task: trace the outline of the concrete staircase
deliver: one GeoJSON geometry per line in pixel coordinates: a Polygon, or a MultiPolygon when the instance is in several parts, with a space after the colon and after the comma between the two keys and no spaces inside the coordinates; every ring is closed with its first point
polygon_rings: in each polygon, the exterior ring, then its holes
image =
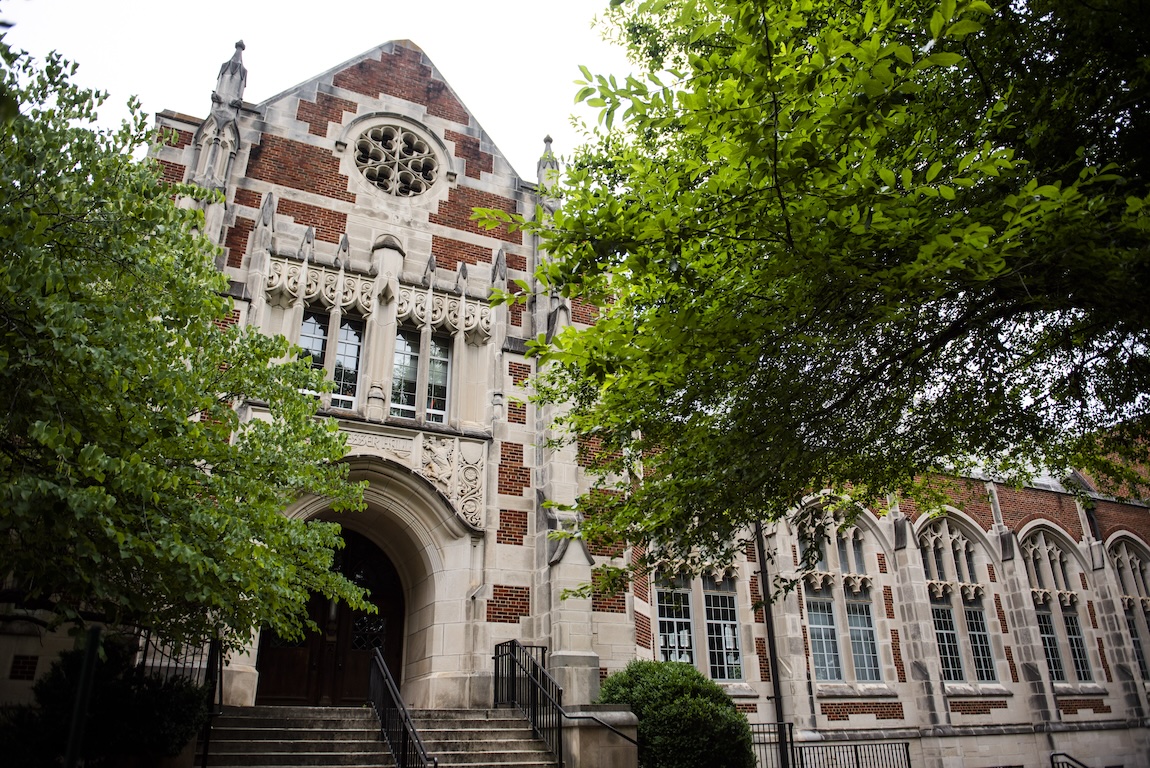
{"type": "Polygon", "coordinates": [[[501,768],[508,765],[517,768],[556,768],[557,762],[542,741],[534,737],[530,725],[517,709],[470,710],[444,710],[412,710],[411,716],[429,756],[437,758],[440,768],[501,768]]]}
{"type": "MultiPolygon", "coordinates": [[[[379,722],[371,708],[261,706],[225,708],[224,714],[214,719],[209,747],[208,764],[214,768],[290,768],[297,767],[320,768],[352,767],[359,768],[391,768],[395,765],[386,743],[381,739],[379,722]]],[[[201,766],[202,742],[197,749],[195,767],[201,766]]]]}
{"type": "MultiPolygon", "coordinates": [[[[380,733],[378,720],[371,708],[297,707],[228,708],[214,721],[207,765],[217,768],[392,768],[396,765],[380,733]]],[[[495,710],[412,710],[411,715],[429,756],[437,758],[441,768],[555,768],[557,762],[541,741],[533,737],[530,726],[517,710],[503,709],[495,710]]],[[[201,752],[197,751],[195,767],[201,766],[201,752]]]]}

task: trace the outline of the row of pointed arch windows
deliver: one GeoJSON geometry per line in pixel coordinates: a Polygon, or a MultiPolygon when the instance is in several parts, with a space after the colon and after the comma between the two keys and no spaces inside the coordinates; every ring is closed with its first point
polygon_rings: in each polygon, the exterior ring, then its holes
{"type": "MultiPolygon", "coordinates": [[[[819,681],[880,681],[883,677],[872,610],[872,577],[867,574],[868,539],[863,526],[833,527],[816,553],[808,552],[802,538],[798,544],[803,558],[813,563],[813,570],[804,576],[807,588],[804,604],[814,678],[819,681]]],[[[924,524],[916,538],[931,598],[931,616],[943,679],[947,682],[973,681],[990,683],[999,680],[998,661],[984,602],[989,597],[984,580],[991,564],[981,550],[952,518],[942,517],[924,524]]],[[[1090,640],[1079,613],[1080,593],[1089,589],[1085,567],[1054,532],[1039,528],[1022,539],[1020,551],[1035,607],[1035,619],[1050,679],[1054,682],[1092,682],[1095,678],[1090,640]]],[[[1150,679],[1150,558],[1134,542],[1120,541],[1108,553],[1120,588],[1133,659],[1143,680],[1150,679]]]]}

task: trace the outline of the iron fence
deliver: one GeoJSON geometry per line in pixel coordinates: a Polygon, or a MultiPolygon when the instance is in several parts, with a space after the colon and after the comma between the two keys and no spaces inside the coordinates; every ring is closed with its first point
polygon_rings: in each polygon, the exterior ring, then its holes
{"type": "Polygon", "coordinates": [[[752,724],[753,743],[759,768],[910,768],[910,742],[880,741],[853,743],[794,743],[791,723],[769,723],[765,724],[752,724]]]}
{"type": "Polygon", "coordinates": [[[383,659],[381,652],[377,647],[373,652],[369,683],[369,699],[380,721],[382,734],[389,746],[397,768],[425,768],[438,766],[437,759],[429,756],[416,730],[392,676],[383,659]]]}

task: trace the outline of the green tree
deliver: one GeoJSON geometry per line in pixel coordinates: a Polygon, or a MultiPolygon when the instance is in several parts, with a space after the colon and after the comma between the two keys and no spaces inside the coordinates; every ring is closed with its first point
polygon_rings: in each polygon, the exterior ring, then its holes
{"type": "Polygon", "coordinates": [[[133,105],[133,119],[115,131],[93,130],[92,123],[105,96],[68,83],[75,68],[53,54],[38,68],[27,56],[4,50],[3,90],[13,95],[20,109],[0,135],[0,470],[0,572],[6,583],[0,602],[43,611],[49,626],[97,620],[146,625],[175,640],[197,641],[218,631],[234,645],[265,624],[290,637],[303,628],[311,591],[363,606],[362,591],[329,569],[340,540],[338,525],[287,520],[280,511],[303,493],[329,496],[338,510],[362,504],[362,488],[346,480],[345,446],[333,423],[316,419],[312,391],[322,388],[319,376],[293,357],[289,343],[230,325],[226,278],[213,266],[217,249],[197,233],[203,215],[176,205],[175,196],[204,197],[204,190],[164,184],[153,161],[133,159],[150,136],[144,116],[133,105]],[[249,402],[265,404],[269,418],[250,418],[249,402]]]}
{"type": "Polygon", "coordinates": [[[623,79],[586,74],[579,98],[602,109],[602,132],[576,156],[559,191],[560,209],[520,224],[539,234],[550,258],[535,276],[542,287],[601,307],[594,328],[566,331],[534,349],[542,361],[539,397],[571,405],[561,421],[571,435],[601,447],[600,494],[585,535],[661,543],[660,556],[689,563],[731,555],[735,535],[753,520],[781,518],[813,491],[828,488],[874,507],[899,492],[937,503],[942,492],[929,478],[978,470],[1013,479],[1082,468],[1113,494],[1146,496],[1146,418],[1150,403],[1150,171],[1147,164],[1150,17],[1140,0],[1083,4],[1077,0],[1022,0],[997,11],[981,0],[647,0],[622,4],[614,22],[644,74],[623,79]]]}

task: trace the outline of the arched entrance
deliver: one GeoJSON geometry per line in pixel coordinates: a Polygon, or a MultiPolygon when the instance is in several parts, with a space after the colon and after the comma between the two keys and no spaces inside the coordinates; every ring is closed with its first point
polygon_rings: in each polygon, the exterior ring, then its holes
{"type": "Polygon", "coordinates": [[[256,704],[353,705],[366,701],[371,657],[375,648],[380,648],[389,669],[396,680],[400,680],[404,633],[404,593],[397,571],[388,556],[362,535],[345,529],[342,533],[346,547],[337,553],[334,568],[356,584],[369,590],[369,600],[379,609],[377,614],[351,610],[346,604],[329,601],[321,595],[313,595],[309,605],[309,615],[320,629],[299,641],[289,641],[266,629],[262,632],[257,666],[259,676],[256,704]]]}

